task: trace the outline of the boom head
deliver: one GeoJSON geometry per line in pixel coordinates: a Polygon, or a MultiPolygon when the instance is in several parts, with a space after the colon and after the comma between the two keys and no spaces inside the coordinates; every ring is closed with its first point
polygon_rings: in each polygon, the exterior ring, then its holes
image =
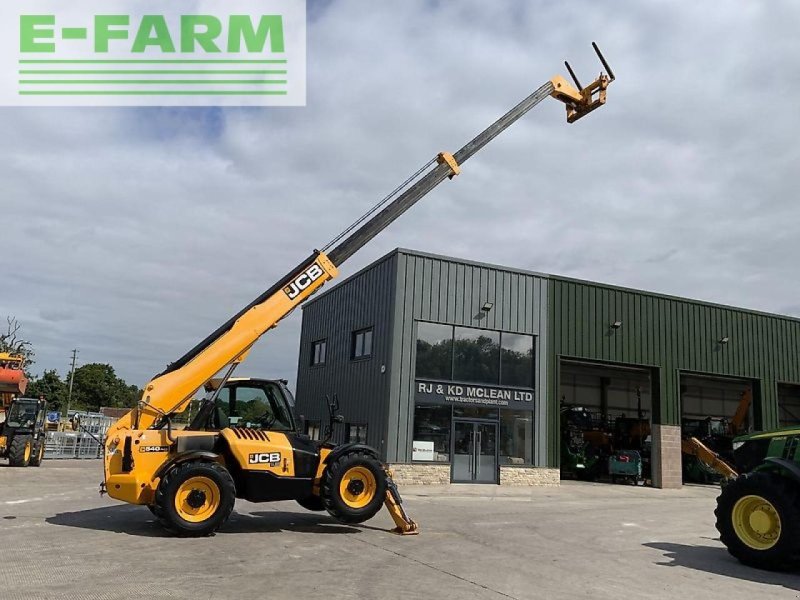
{"type": "Polygon", "coordinates": [[[565,66],[576,86],[571,85],[563,76],[557,75],[550,80],[554,89],[550,96],[566,104],[567,122],[571,124],[606,103],[606,91],[609,85],[615,78],[614,74],[598,47],[596,43],[592,42],[592,46],[605,70],[591,83],[585,87],[581,85],[569,63],[565,61],[565,66]]]}

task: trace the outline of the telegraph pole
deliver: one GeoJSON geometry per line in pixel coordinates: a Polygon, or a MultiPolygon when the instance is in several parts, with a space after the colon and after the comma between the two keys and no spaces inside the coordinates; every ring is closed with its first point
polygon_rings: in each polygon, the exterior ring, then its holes
{"type": "Polygon", "coordinates": [[[71,365],[71,369],[69,383],[67,404],[65,416],[67,418],[70,408],[72,394],[75,369],[77,355],[78,351],[77,349],[72,349],[71,365]]]}

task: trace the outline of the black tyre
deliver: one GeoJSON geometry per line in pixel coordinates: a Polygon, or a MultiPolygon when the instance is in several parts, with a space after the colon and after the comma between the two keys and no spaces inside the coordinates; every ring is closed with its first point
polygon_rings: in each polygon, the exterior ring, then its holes
{"type": "Polygon", "coordinates": [[[235,483],[225,467],[217,463],[201,462],[188,462],[179,465],[170,470],[160,483],[155,496],[155,503],[151,510],[164,528],[181,537],[200,537],[212,534],[225,522],[232,512],[235,500],[235,483]]]}
{"type": "Polygon", "coordinates": [[[34,445],[32,454],[29,462],[30,466],[37,467],[41,466],[44,457],[45,447],[45,442],[44,438],[40,438],[34,445]]]}
{"type": "Polygon", "coordinates": [[[791,570],[800,566],[800,488],[787,478],[775,473],[756,472],[743,475],[724,486],[717,500],[716,524],[721,540],[731,554],[744,564],[758,568],[770,570],[791,570]]]}
{"type": "Polygon", "coordinates": [[[9,451],[9,465],[15,467],[27,467],[30,463],[33,452],[33,447],[34,443],[31,435],[19,435],[14,437],[11,443],[9,451]]]}
{"type": "Polygon", "coordinates": [[[321,498],[321,497],[312,495],[306,498],[297,499],[297,503],[302,507],[310,511],[318,512],[326,510],[325,506],[321,498]]]}
{"type": "Polygon", "coordinates": [[[330,464],[323,475],[321,489],[321,497],[324,507],[334,518],[343,523],[361,523],[373,517],[380,509],[385,499],[387,486],[386,475],[383,465],[374,457],[361,451],[356,450],[342,455],[330,464]]]}

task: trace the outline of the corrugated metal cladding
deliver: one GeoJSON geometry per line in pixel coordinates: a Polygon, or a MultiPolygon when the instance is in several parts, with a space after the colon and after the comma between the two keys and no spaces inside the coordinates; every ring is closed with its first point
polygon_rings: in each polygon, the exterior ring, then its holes
{"type": "Polygon", "coordinates": [[[551,305],[553,309],[550,326],[551,362],[551,383],[548,395],[553,405],[551,424],[552,457],[558,453],[557,390],[559,357],[565,357],[658,367],[660,414],[654,416],[664,424],[680,424],[680,372],[692,372],[749,379],[754,383],[756,427],[769,428],[778,426],[777,382],[800,382],[800,320],[660,295],[556,277],[550,277],[551,305]],[[610,326],[614,321],[622,321],[621,327],[614,331],[610,326]],[[718,342],[726,336],[729,340],[725,345],[718,342]]]}
{"type": "MultiPolygon", "coordinates": [[[[297,412],[310,420],[320,421],[323,427],[327,424],[328,410],[324,400],[325,395],[338,394],[341,413],[347,423],[368,423],[367,443],[385,453],[385,429],[389,371],[388,373],[391,327],[391,300],[394,296],[396,256],[389,255],[351,277],[342,285],[338,285],[304,306],[297,383],[297,412]],[[364,360],[351,360],[351,344],[353,331],[374,326],[371,358],[364,360]],[[327,339],[326,360],[324,365],[311,367],[311,343],[322,339],[327,339]]],[[[343,442],[342,426],[337,426],[336,439],[343,442]]]]}
{"type": "Polygon", "coordinates": [[[547,352],[545,336],[547,317],[547,278],[534,274],[399,249],[397,253],[397,280],[393,322],[394,326],[392,356],[390,403],[388,417],[388,460],[411,461],[410,449],[413,432],[414,378],[417,320],[536,335],[536,387],[534,449],[534,463],[541,466],[547,464],[547,403],[542,401],[547,379],[547,352]],[[495,306],[486,314],[480,309],[487,300],[495,306]]]}

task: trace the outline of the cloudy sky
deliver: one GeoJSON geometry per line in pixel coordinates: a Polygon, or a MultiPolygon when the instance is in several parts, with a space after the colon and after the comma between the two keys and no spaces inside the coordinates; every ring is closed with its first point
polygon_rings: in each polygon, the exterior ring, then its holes
{"type": "MultiPolygon", "coordinates": [[[[310,3],[308,31],[308,105],[303,108],[227,109],[0,109],[0,202],[4,255],[0,315],[16,315],[36,350],[35,372],[52,367],[65,372],[71,348],[79,348],[80,362],[110,362],[127,381],[141,385],[340,230],[441,149],[453,151],[555,73],[567,57],[585,82],[600,70],[589,43],[596,39],[617,74],[606,107],[576,124],[566,125],[562,105],[549,99],[468,162],[457,180],[446,182],[344,266],[345,276],[397,246],[800,316],[799,255],[794,227],[800,219],[797,188],[800,79],[800,4],[793,2],[577,2],[425,1],[377,2],[336,0],[310,3]]],[[[300,321],[299,311],[262,339],[239,373],[295,378],[300,321]]]]}

